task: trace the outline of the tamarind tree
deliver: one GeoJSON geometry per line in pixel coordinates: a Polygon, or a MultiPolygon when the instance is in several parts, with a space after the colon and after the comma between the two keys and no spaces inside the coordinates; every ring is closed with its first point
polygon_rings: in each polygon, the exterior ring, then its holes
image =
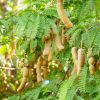
{"type": "Polygon", "coordinates": [[[7,0],[0,0],[0,98],[10,100],[16,99],[21,100],[29,99],[27,100],[91,100],[100,100],[100,41],[100,4],[99,0],[48,0],[13,0],[15,1],[7,0]]]}

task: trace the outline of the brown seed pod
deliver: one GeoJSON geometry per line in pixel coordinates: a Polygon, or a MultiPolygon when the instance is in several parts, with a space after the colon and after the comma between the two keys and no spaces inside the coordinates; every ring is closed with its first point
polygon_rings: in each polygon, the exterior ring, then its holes
{"type": "Polygon", "coordinates": [[[29,73],[29,69],[27,67],[23,67],[23,77],[27,77],[29,73]]]}
{"type": "Polygon", "coordinates": [[[95,72],[95,66],[91,65],[89,67],[89,71],[92,76],[95,72]]]}
{"type": "Polygon", "coordinates": [[[92,57],[91,56],[88,60],[89,65],[95,65],[95,59],[92,57]]]}
{"type": "Polygon", "coordinates": [[[79,49],[78,52],[78,67],[83,67],[85,61],[84,50],[83,49],[79,49]]]}
{"type": "Polygon", "coordinates": [[[79,75],[82,69],[82,67],[78,67],[77,70],[77,75],[79,75]]]}
{"type": "Polygon", "coordinates": [[[92,48],[89,48],[87,54],[87,58],[88,58],[92,57],[92,48]]]}
{"type": "Polygon", "coordinates": [[[77,47],[73,47],[71,50],[73,62],[74,62],[75,66],[77,65],[78,55],[77,51],[77,47]]]}
{"type": "Polygon", "coordinates": [[[74,73],[77,73],[77,67],[75,65],[72,70],[71,75],[74,73]]]}
{"type": "Polygon", "coordinates": [[[60,62],[58,65],[58,70],[61,71],[63,67],[63,66],[60,62]]]}
{"type": "Polygon", "coordinates": [[[84,65],[85,61],[84,51],[81,47],[81,49],[78,49],[78,57],[77,70],[77,74],[78,76],[81,70],[84,65]]]}
{"type": "Polygon", "coordinates": [[[65,32],[66,34],[66,29],[64,28],[62,28],[61,41],[63,45],[66,44],[66,37],[65,32]]]}
{"type": "Polygon", "coordinates": [[[16,41],[13,40],[10,45],[11,45],[11,55],[13,55],[11,56],[16,55],[16,41]]]}
{"type": "Polygon", "coordinates": [[[96,70],[100,70],[100,61],[99,59],[96,63],[96,70]]]}
{"type": "Polygon", "coordinates": [[[53,58],[53,53],[51,49],[48,56],[48,62],[52,60],[53,58]]]}
{"type": "Polygon", "coordinates": [[[17,91],[17,92],[21,92],[25,86],[26,82],[27,82],[27,78],[29,73],[29,69],[27,67],[23,67],[22,71],[23,73],[23,75],[21,83],[18,88],[17,91]]]}
{"type": "Polygon", "coordinates": [[[48,75],[49,71],[48,70],[48,60],[47,62],[44,58],[43,63],[42,69],[43,71],[43,78],[46,79],[48,75]]]}
{"type": "Polygon", "coordinates": [[[49,55],[50,50],[51,46],[51,39],[49,39],[45,41],[45,46],[43,52],[43,56],[45,56],[49,55]]]}
{"type": "Polygon", "coordinates": [[[27,78],[25,77],[23,77],[20,85],[17,90],[17,92],[21,92],[24,88],[27,81],[27,78]]]}
{"type": "Polygon", "coordinates": [[[67,37],[66,35],[66,39],[68,42],[71,38],[71,32],[67,37]]]}
{"type": "Polygon", "coordinates": [[[37,83],[38,82],[42,81],[42,77],[41,74],[42,70],[41,72],[41,67],[43,62],[43,58],[40,56],[38,59],[36,66],[37,79],[37,83]]]}
{"type": "Polygon", "coordinates": [[[59,27],[60,21],[60,19],[57,19],[55,23],[57,27],[58,25],[59,27]]]}
{"type": "Polygon", "coordinates": [[[67,28],[69,28],[73,27],[73,25],[67,16],[64,11],[63,4],[63,0],[57,0],[57,11],[60,18],[67,28]]]}
{"type": "Polygon", "coordinates": [[[51,38],[50,34],[52,33],[50,33],[47,35],[42,37],[42,42],[45,43],[45,41],[49,40],[51,38]]]}
{"type": "Polygon", "coordinates": [[[64,48],[64,47],[61,43],[58,33],[54,32],[54,38],[55,44],[58,50],[58,51],[62,51],[64,48]]]}
{"type": "Polygon", "coordinates": [[[67,71],[66,74],[66,78],[69,78],[71,75],[70,71],[67,71]]]}

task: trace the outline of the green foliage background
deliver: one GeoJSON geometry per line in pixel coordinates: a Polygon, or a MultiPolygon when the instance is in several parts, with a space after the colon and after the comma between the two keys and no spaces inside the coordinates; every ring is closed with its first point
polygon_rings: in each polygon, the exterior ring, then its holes
{"type": "MultiPolygon", "coordinates": [[[[61,28],[64,26],[62,22],[58,28],[55,24],[56,19],[59,18],[56,8],[56,0],[24,0],[23,4],[28,6],[23,10],[21,10],[17,11],[18,8],[11,5],[10,3],[13,3],[13,1],[7,4],[13,8],[12,12],[6,12],[6,14],[4,18],[0,19],[0,54],[3,55],[7,50],[7,44],[8,44],[13,40],[11,39],[12,33],[16,39],[17,43],[17,56],[21,59],[24,52],[24,50],[27,54],[28,63],[32,58],[33,57],[35,60],[36,54],[37,54],[41,53],[44,47],[44,45],[42,42],[42,36],[47,35],[51,27],[57,32],[61,33],[61,28]],[[34,50],[34,58],[32,55],[31,51],[30,53],[30,48],[34,50]]],[[[21,95],[15,94],[14,96],[8,97],[11,95],[6,95],[7,100],[27,100],[39,100],[100,100],[100,71],[97,71],[95,75],[93,76],[89,74],[87,60],[86,63],[78,79],[76,79],[76,75],[72,75],[69,79],[63,80],[62,79],[66,73],[62,70],[61,72],[55,70],[54,72],[50,73],[49,78],[48,76],[49,83],[45,85],[45,81],[44,81],[39,84],[34,84],[34,86],[30,89],[26,89],[21,95]]],[[[71,39],[66,43],[64,51],[59,54],[59,52],[56,52],[55,56],[55,60],[56,59],[63,63],[63,68],[66,66],[66,61],[69,60],[71,61],[71,53],[70,51],[73,46],[73,42],[79,49],[81,46],[81,41],[84,45],[85,54],[86,54],[89,47],[93,47],[93,56],[100,60],[100,1],[98,0],[64,0],[64,8],[70,19],[73,23],[74,27],[66,32],[67,37],[70,33],[71,35],[71,39]]],[[[72,61],[69,66],[71,69],[73,65],[72,61]]],[[[54,45],[52,45],[52,50],[54,50],[54,45]]],[[[0,94],[1,98],[3,94],[0,94]]]]}

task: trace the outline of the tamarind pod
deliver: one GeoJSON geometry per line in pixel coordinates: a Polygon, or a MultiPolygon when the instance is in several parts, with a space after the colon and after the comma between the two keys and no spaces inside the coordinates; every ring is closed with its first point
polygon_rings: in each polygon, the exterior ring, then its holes
{"type": "Polygon", "coordinates": [[[50,40],[45,41],[45,47],[43,51],[43,55],[45,56],[49,55],[51,44],[51,39],[48,39],[50,40]]]}
{"type": "Polygon", "coordinates": [[[77,68],[77,75],[79,76],[80,73],[82,69],[82,67],[78,67],[80,68],[77,68]]]}
{"type": "Polygon", "coordinates": [[[61,62],[58,66],[58,70],[61,71],[62,70],[62,66],[61,62]]]}
{"type": "Polygon", "coordinates": [[[37,74],[37,82],[41,82],[42,81],[42,77],[41,72],[43,72],[39,69],[36,70],[37,74]]]}
{"type": "Polygon", "coordinates": [[[51,38],[50,34],[52,33],[50,33],[47,35],[42,37],[42,42],[45,43],[45,41],[49,40],[51,38]]]}
{"type": "Polygon", "coordinates": [[[42,80],[42,76],[40,75],[41,73],[38,75],[37,76],[37,82],[41,82],[42,80]]]}
{"type": "Polygon", "coordinates": [[[66,35],[66,39],[68,42],[71,38],[71,35],[70,33],[67,37],[66,35]]]}
{"type": "Polygon", "coordinates": [[[92,57],[91,56],[88,60],[89,65],[94,65],[95,63],[95,59],[92,57]]]}
{"type": "Polygon", "coordinates": [[[71,74],[68,70],[66,73],[66,78],[68,78],[72,75],[71,74]]]}
{"type": "Polygon", "coordinates": [[[83,49],[79,49],[78,52],[78,56],[77,69],[77,74],[78,76],[85,62],[84,50],[83,49]]]}
{"type": "Polygon", "coordinates": [[[27,82],[27,78],[29,71],[30,70],[26,67],[23,67],[22,72],[23,70],[23,77],[21,83],[18,88],[17,91],[17,92],[21,92],[25,86],[26,82],[27,82]]]}
{"type": "Polygon", "coordinates": [[[61,41],[63,45],[66,43],[66,36],[65,35],[66,31],[64,27],[62,30],[61,39],[61,41]]]}
{"type": "Polygon", "coordinates": [[[46,79],[48,75],[48,68],[47,67],[49,66],[42,66],[43,68],[43,78],[46,79]]]}
{"type": "Polygon", "coordinates": [[[77,67],[75,65],[72,70],[71,75],[75,73],[77,73],[77,67]]]}
{"type": "Polygon", "coordinates": [[[53,58],[53,52],[50,50],[48,57],[48,61],[51,61],[53,58]]]}
{"type": "Polygon", "coordinates": [[[57,27],[58,25],[59,27],[60,21],[60,19],[57,19],[55,23],[57,27]]]}
{"type": "Polygon", "coordinates": [[[69,28],[73,27],[73,24],[72,23],[67,16],[64,11],[63,4],[63,0],[57,0],[57,11],[60,18],[67,28],[69,28]]]}
{"type": "Polygon", "coordinates": [[[79,49],[78,52],[78,67],[83,67],[83,66],[85,62],[84,50],[83,49],[79,49]]]}
{"type": "Polygon", "coordinates": [[[95,66],[91,65],[89,67],[89,71],[91,75],[95,74],[95,66]]]}
{"type": "Polygon", "coordinates": [[[43,61],[42,57],[39,57],[37,63],[36,68],[37,78],[37,82],[43,81],[42,80],[42,78],[41,73],[41,71],[42,73],[41,68],[43,61]]]}
{"type": "Polygon", "coordinates": [[[33,82],[36,82],[37,81],[37,77],[36,68],[34,68],[33,71],[33,82]]]}
{"type": "Polygon", "coordinates": [[[58,50],[58,51],[62,51],[64,48],[64,47],[61,43],[58,33],[54,33],[54,38],[55,44],[58,50]]]}
{"type": "Polygon", "coordinates": [[[100,70],[100,61],[99,59],[96,63],[96,70],[100,70]]]}
{"type": "Polygon", "coordinates": [[[48,70],[48,61],[44,59],[43,62],[42,71],[43,69],[43,78],[46,79],[48,75],[49,71],[48,70]]]}
{"type": "Polygon", "coordinates": [[[23,67],[23,77],[27,77],[29,73],[29,69],[27,67],[23,67]]]}
{"type": "Polygon", "coordinates": [[[87,54],[87,58],[88,58],[92,57],[92,48],[89,48],[87,54]]]}
{"type": "Polygon", "coordinates": [[[18,85],[19,87],[19,83],[16,79],[15,84],[15,89],[17,92],[18,85]]]}
{"type": "Polygon", "coordinates": [[[77,65],[78,55],[77,51],[77,47],[73,47],[71,50],[73,62],[74,62],[75,66],[77,65]]]}
{"type": "Polygon", "coordinates": [[[12,48],[11,52],[11,55],[16,55],[16,41],[13,40],[11,44],[11,50],[12,48]]]}
{"type": "Polygon", "coordinates": [[[17,92],[21,92],[25,86],[26,82],[27,82],[27,78],[25,77],[23,77],[20,85],[17,90],[17,92]]]}
{"type": "Polygon", "coordinates": [[[62,39],[61,40],[63,45],[67,44],[66,43],[66,38],[64,34],[62,34],[62,39]]]}

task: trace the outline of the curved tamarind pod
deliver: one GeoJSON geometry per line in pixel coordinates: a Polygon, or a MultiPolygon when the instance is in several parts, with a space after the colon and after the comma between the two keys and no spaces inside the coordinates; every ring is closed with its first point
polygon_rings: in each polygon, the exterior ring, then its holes
{"type": "Polygon", "coordinates": [[[77,67],[75,65],[72,70],[71,75],[75,73],[77,73],[77,67]]]}
{"type": "Polygon", "coordinates": [[[96,70],[100,70],[100,61],[99,59],[96,63],[96,70]]]}
{"type": "Polygon", "coordinates": [[[21,92],[25,86],[25,85],[27,81],[27,77],[29,73],[29,69],[26,67],[24,67],[22,71],[23,71],[23,75],[21,83],[18,88],[17,91],[17,92],[21,92]]]}
{"type": "Polygon", "coordinates": [[[58,50],[58,51],[62,51],[64,48],[64,47],[61,43],[58,33],[54,32],[54,38],[55,44],[58,50]]]}
{"type": "Polygon", "coordinates": [[[52,60],[53,58],[53,52],[50,50],[48,57],[48,62],[52,60]]]}
{"type": "Polygon", "coordinates": [[[77,74],[78,76],[85,62],[84,50],[83,49],[79,49],[78,52],[78,56],[77,69],[77,74]]]}
{"type": "Polygon", "coordinates": [[[29,73],[29,69],[26,67],[24,67],[23,70],[23,77],[27,77],[29,73]]]}
{"type": "Polygon", "coordinates": [[[49,55],[51,44],[51,39],[49,39],[45,41],[45,47],[43,51],[43,55],[45,56],[49,55]]]}
{"type": "Polygon", "coordinates": [[[62,69],[63,64],[62,66],[61,62],[58,66],[58,70],[61,71],[62,69]]]}
{"type": "Polygon", "coordinates": [[[67,37],[66,35],[66,39],[68,42],[71,38],[71,32],[67,37]]]}
{"type": "Polygon", "coordinates": [[[20,85],[17,90],[17,92],[21,92],[25,86],[26,82],[27,82],[27,78],[25,77],[23,77],[20,85]]]}
{"type": "Polygon", "coordinates": [[[92,48],[89,48],[87,54],[87,58],[88,58],[92,57],[92,48]]]}
{"type": "Polygon", "coordinates": [[[80,68],[77,68],[77,75],[79,75],[82,69],[82,67],[78,67],[80,68]]]}
{"type": "Polygon", "coordinates": [[[59,27],[60,21],[60,19],[57,19],[55,23],[57,27],[58,25],[59,27]]]}
{"type": "Polygon", "coordinates": [[[92,57],[91,56],[88,60],[89,65],[94,65],[95,63],[95,59],[92,57]]]}
{"type": "Polygon", "coordinates": [[[62,44],[64,45],[66,42],[66,35],[65,37],[66,29],[64,28],[62,28],[61,39],[62,44]]]}
{"type": "Polygon", "coordinates": [[[48,61],[44,60],[43,59],[43,64],[42,68],[43,72],[43,78],[46,79],[48,75],[49,71],[48,70],[48,61]]]}
{"type": "Polygon", "coordinates": [[[50,33],[47,35],[42,37],[42,42],[45,43],[45,41],[49,40],[51,38],[50,34],[52,33],[50,33]]]}
{"type": "Polygon", "coordinates": [[[66,74],[66,78],[69,78],[71,75],[70,71],[67,71],[66,74]]]}
{"type": "Polygon", "coordinates": [[[63,0],[57,0],[57,11],[60,18],[67,28],[69,28],[73,27],[73,25],[67,16],[64,11],[63,4],[63,0]]]}
{"type": "Polygon", "coordinates": [[[89,67],[89,71],[92,76],[95,72],[95,66],[91,65],[89,67]]]}
{"type": "Polygon", "coordinates": [[[43,62],[43,58],[40,56],[38,59],[36,67],[37,78],[37,82],[38,82],[42,81],[42,77],[41,74],[42,70],[41,72],[41,67],[43,62]]]}
{"type": "Polygon", "coordinates": [[[75,66],[77,65],[78,55],[77,51],[77,47],[73,47],[71,50],[73,62],[74,62],[75,66]]]}
{"type": "Polygon", "coordinates": [[[14,55],[16,55],[16,41],[13,40],[11,44],[11,50],[12,48],[11,53],[12,57],[14,55]]]}

